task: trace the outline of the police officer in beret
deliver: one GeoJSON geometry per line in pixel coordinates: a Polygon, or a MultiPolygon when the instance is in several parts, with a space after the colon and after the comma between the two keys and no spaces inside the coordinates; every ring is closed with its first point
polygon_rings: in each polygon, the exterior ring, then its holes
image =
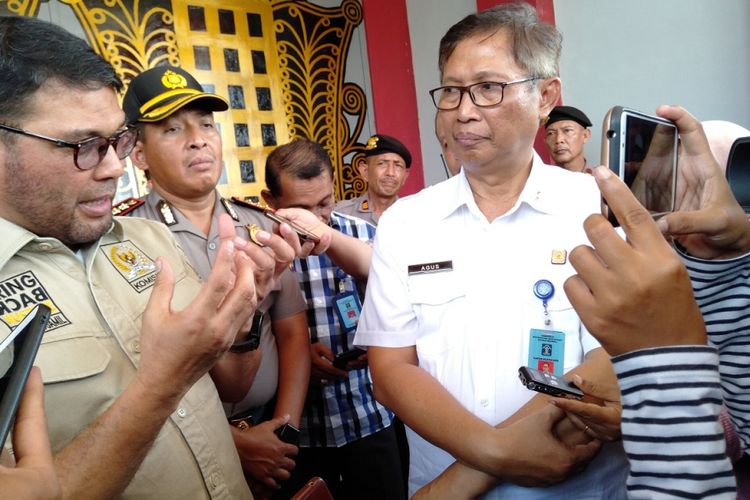
{"type": "Polygon", "coordinates": [[[336,211],[361,218],[375,225],[384,211],[398,199],[398,193],[407,179],[411,162],[411,155],[407,148],[396,138],[382,134],[376,134],[369,138],[364,153],[365,157],[358,166],[360,174],[368,183],[368,190],[364,195],[337,203],[335,207],[336,211]]]}
{"type": "MultiPolygon", "coordinates": [[[[218,253],[219,217],[230,217],[237,235],[263,246],[272,235],[272,223],[259,212],[221,197],[216,188],[222,169],[222,140],[213,118],[213,112],[229,109],[226,100],[218,95],[205,92],[196,79],[181,67],[160,66],[145,71],[132,80],[123,100],[127,122],[138,127],[138,139],[130,157],[134,164],[146,172],[152,186],[151,192],[135,206],[125,210],[128,214],[162,221],[172,231],[200,277],[205,278],[218,253]]],[[[268,294],[258,305],[254,323],[245,340],[232,347],[229,351],[240,353],[256,349],[261,354],[260,364],[249,391],[236,398],[220,394],[223,401],[235,401],[224,406],[233,426],[231,430],[244,471],[255,496],[266,497],[288,478],[295,464],[296,446],[282,441],[275,432],[287,424],[298,426],[309,378],[310,366],[308,331],[305,314],[306,306],[295,277],[289,269],[284,269],[268,294]]]]}
{"type": "Polygon", "coordinates": [[[584,144],[589,140],[591,133],[590,128],[592,124],[588,117],[580,110],[571,106],[557,106],[551,112],[545,126],[545,141],[553,161],[557,165],[571,171],[591,173],[593,168],[587,164],[584,154],[584,144]]]}

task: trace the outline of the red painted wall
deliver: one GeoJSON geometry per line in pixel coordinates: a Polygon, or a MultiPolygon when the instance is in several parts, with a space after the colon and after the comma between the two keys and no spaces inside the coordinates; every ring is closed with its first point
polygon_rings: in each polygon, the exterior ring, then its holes
{"type": "Polygon", "coordinates": [[[415,85],[406,6],[405,0],[363,0],[362,2],[372,88],[372,106],[369,112],[374,113],[376,132],[394,136],[406,145],[412,155],[412,163],[407,181],[401,191],[401,196],[416,193],[424,187],[424,180],[415,85]]]}

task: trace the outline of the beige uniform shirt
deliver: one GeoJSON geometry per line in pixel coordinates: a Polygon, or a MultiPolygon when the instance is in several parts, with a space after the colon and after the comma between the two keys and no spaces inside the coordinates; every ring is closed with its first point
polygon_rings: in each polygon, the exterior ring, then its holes
{"type": "MultiPolygon", "coordinates": [[[[15,325],[26,312],[41,302],[53,310],[36,360],[44,379],[46,412],[53,451],[59,451],[111,405],[133,378],[139,361],[141,317],[149,298],[156,275],[154,263],[157,257],[165,256],[174,271],[176,282],[172,308],[182,309],[194,298],[200,287],[200,282],[171,235],[162,224],[141,220],[116,218],[110,231],[77,255],[56,239],[39,237],[1,218],[0,233],[5,238],[0,250],[0,320],[4,329],[15,325]]],[[[195,499],[234,499],[251,498],[216,390],[209,376],[205,374],[190,390],[164,425],[147,456],[124,493],[122,498],[195,499]]]]}
{"type": "MultiPolygon", "coordinates": [[[[250,209],[233,204],[227,200],[222,200],[220,194],[216,191],[216,203],[208,237],[177,209],[169,205],[155,190],[144,198],[144,204],[132,211],[128,215],[148,218],[166,223],[176,238],[200,277],[205,280],[209,274],[220,244],[218,229],[218,219],[221,213],[228,213],[233,219],[237,234],[248,240],[247,224],[255,224],[268,231],[272,230],[272,221],[250,209]]],[[[250,390],[242,401],[233,405],[225,405],[229,416],[264,405],[275,395],[278,384],[278,372],[279,366],[277,345],[271,327],[272,321],[286,318],[306,310],[306,304],[302,295],[296,278],[290,270],[285,270],[271,292],[257,308],[264,316],[261,332],[260,347],[262,351],[261,363],[250,390]]]]}
{"type": "Polygon", "coordinates": [[[335,206],[334,211],[360,218],[376,226],[379,218],[378,216],[372,209],[368,193],[366,193],[362,196],[346,200],[339,201],[335,206]]]}

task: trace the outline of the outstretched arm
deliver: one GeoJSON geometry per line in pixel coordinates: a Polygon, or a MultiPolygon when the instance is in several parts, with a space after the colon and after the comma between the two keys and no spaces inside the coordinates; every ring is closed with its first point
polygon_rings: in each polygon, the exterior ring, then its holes
{"type": "Polygon", "coordinates": [[[213,269],[197,296],[183,311],[173,311],[170,305],[174,289],[174,276],[168,262],[163,257],[157,260],[160,270],[142,319],[140,364],[132,381],[110,407],[55,456],[55,464],[65,498],[112,498],[120,495],[136,472],[166,420],[192,385],[208,371],[232,344],[236,334],[254,310],[255,294],[253,274],[245,254],[235,251],[232,241],[223,241],[213,269]]]}

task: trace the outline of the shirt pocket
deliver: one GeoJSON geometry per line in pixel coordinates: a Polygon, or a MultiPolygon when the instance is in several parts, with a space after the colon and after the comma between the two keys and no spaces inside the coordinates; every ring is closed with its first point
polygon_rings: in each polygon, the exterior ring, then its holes
{"type": "Polygon", "coordinates": [[[421,363],[425,362],[459,346],[463,342],[465,335],[465,319],[462,313],[465,308],[466,290],[466,285],[461,272],[453,271],[411,275],[408,279],[409,292],[408,296],[416,315],[418,323],[418,334],[416,343],[417,351],[421,363]]]}
{"type": "Polygon", "coordinates": [[[101,344],[101,339],[97,339],[93,332],[74,332],[61,336],[47,334],[39,349],[35,363],[41,368],[44,384],[77,380],[100,374],[106,369],[110,362],[112,356],[101,344]]]}

